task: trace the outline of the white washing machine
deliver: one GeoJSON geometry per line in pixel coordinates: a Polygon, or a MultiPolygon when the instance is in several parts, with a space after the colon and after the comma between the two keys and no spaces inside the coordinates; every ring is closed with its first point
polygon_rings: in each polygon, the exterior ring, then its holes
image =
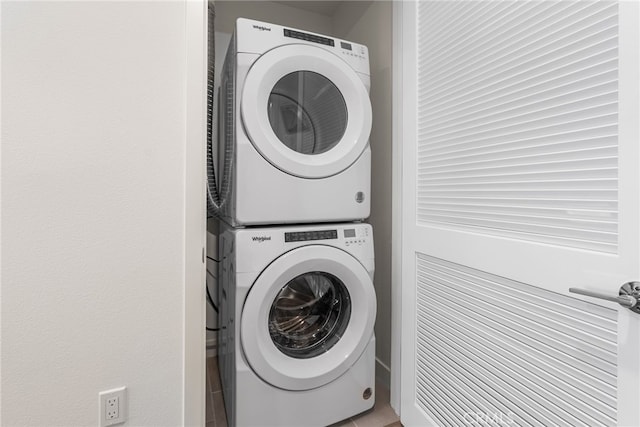
{"type": "Polygon", "coordinates": [[[219,286],[220,326],[218,357],[224,400],[230,426],[326,426],[372,408],[375,400],[375,340],[373,330],[376,313],[376,299],[373,285],[374,259],[372,230],[369,224],[320,225],[231,229],[223,229],[219,239],[221,261],[219,286]]]}
{"type": "Polygon", "coordinates": [[[239,18],[228,50],[222,72],[219,105],[219,171],[227,177],[229,182],[222,185],[223,203],[222,215],[225,221],[235,226],[269,224],[352,221],[367,218],[370,212],[370,189],[371,155],[369,141],[372,119],[369,91],[370,84],[368,51],[366,46],[338,39],[271,24],[239,18]]]}

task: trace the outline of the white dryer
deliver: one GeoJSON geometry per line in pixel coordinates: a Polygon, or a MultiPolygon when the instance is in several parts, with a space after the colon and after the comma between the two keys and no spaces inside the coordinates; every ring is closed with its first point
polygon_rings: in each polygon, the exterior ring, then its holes
{"type": "Polygon", "coordinates": [[[375,340],[373,330],[376,313],[376,299],[373,285],[374,259],[372,230],[369,224],[336,224],[261,228],[223,229],[219,239],[219,248],[221,257],[219,291],[221,331],[219,337],[218,357],[225,405],[230,426],[326,426],[372,408],[375,398],[375,340]]]}
{"type": "Polygon", "coordinates": [[[369,94],[370,82],[368,52],[366,46],[338,39],[266,23],[239,18],[228,50],[222,73],[219,104],[219,171],[225,170],[230,182],[223,186],[223,218],[233,226],[269,224],[351,221],[367,218],[370,212],[370,188],[371,156],[369,144],[372,116],[369,94]]]}

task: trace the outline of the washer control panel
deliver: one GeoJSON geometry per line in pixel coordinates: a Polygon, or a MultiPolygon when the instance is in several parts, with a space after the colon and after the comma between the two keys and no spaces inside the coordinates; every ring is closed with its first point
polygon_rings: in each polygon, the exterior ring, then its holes
{"type": "Polygon", "coordinates": [[[354,257],[373,275],[375,261],[373,231],[371,225],[364,223],[328,223],[326,224],[291,225],[272,227],[251,227],[234,229],[223,223],[221,231],[221,236],[234,235],[227,238],[227,242],[235,242],[227,249],[221,246],[221,257],[226,258],[229,254],[234,253],[235,261],[235,273],[260,272],[276,258],[303,248],[308,253],[312,254],[320,247],[330,248],[334,251],[343,251],[354,257]]]}
{"type": "Polygon", "coordinates": [[[361,246],[367,242],[370,238],[371,231],[370,226],[355,225],[351,226],[348,225],[335,228],[315,229],[310,229],[288,232],[284,232],[284,243],[293,243],[328,240],[337,240],[342,242],[340,244],[348,247],[357,246],[361,246]]]}
{"type": "Polygon", "coordinates": [[[318,230],[295,232],[285,232],[285,242],[297,242],[318,240],[337,239],[338,237],[338,233],[336,229],[332,230],[318,230]]]}
{"type": "Polygon", "coordinates": [[[343,236],[345,240],[345,246],[351,246],[362,245],[369,239],[370,229],[366,227],[349,228],[345,227],[343,230],[343,236]]]}

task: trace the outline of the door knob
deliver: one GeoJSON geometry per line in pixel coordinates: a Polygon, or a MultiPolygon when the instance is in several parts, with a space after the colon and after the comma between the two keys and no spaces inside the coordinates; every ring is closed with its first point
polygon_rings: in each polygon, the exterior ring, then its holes
{"type": "Polygon", "coordinates": [[[620,287],[619,294],[618,296],[611,296],[604,294],[578,288],[570,288],[569,292],[606,300],[616,302],[625,307],[639,314],[640,314],[640,282],[627,282],[620,287]]]}

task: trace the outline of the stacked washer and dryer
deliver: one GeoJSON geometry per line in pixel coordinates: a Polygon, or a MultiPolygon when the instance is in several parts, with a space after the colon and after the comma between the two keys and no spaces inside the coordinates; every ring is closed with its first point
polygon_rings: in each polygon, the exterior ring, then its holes
{"type": "Polygon", "coordinates": [[[375,398],[375,340],[373,329],[376,313],[376,299],[373,285],[374,263],[372,226],[361,222],[369,216],[371,154],[368,140],[372,121],[369,93],[370,79],[367,47],[328,36],[246,19],[238,19],[222,72],[219,102],[219,169],[228,179],[222,182],[219,215],[223,220],[219,240],[219,367],[227,416],[230,426],[326,426],[372,408],[375,398]]]}

